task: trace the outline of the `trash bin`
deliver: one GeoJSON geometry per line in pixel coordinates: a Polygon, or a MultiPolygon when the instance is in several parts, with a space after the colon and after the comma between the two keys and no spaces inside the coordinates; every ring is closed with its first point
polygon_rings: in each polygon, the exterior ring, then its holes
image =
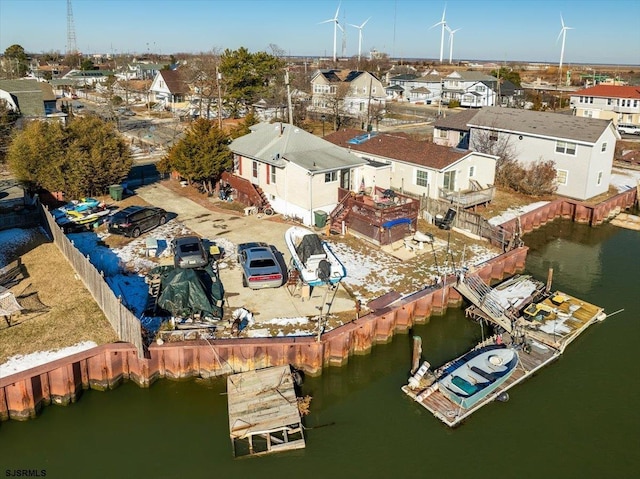
{"type": "Polygon", "coordinates": [[[122,200],[124,188],[120,185],[111,185],[109,188],[110,197],[115,201],[119,201],[122,200]]]}
{"type": "Polygon", "coordinates": [[[315,226],[319,228],[321,228],[325,227],[327,219],[327,213],[323,211],[319,210],[314,212],[315,216],[315,226]]]}

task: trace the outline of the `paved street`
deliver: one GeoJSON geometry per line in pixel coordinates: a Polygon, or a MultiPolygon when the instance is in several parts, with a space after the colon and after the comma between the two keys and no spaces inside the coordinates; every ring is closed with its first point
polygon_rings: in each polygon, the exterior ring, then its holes
{"type": "MultiPolygon", "coordinates": [[[[169,212],[177,214],[175,221],[179,221],[202,237],[213,241],[230,242],[234,245],[245,242],[256,241],[263,241],[273,245],[282,253],[285,264],[289,266],[290,256],[284,241],[284,233],[291,225],[259,216],[241,216],[210,210],[185,197],[179,195],[160,184],[156,183],[136,189],[136,193],[148,203],[164,208],[169,212]]],[[[257,323],[262,319],[283,318],[318,315],[324,300],[329,301],[334,293],[330,293],[325,299],[326,288],[321,287],[313,289],[310,300],[302,300],[299,290],[295,297],[289,293],[286,286],[275,289],[253,290],[242,287],[242,274],[235,261],[227,262],[228,267],[220,269],[220,276],[224,285],[229,304],[232,309],[244,307],[255,314],[257,323]]],[[[349,311],[354,309],[354,302],[345,289],[340,285],[330,308],[331,312],[349,311]]],[[[326,302],[322,312],[327,312],[326,302]]]]}

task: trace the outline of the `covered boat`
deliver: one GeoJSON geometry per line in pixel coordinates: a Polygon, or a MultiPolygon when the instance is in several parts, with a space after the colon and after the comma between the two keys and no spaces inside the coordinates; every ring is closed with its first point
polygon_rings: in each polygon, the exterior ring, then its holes
{"type": "Polygon", "coordinates": [[[335,284],[341,281],[346,275],[346,271],[344,266],[335,255],[330,248],[326,241],[321,240],[319,236],[311,231],[298,226],[295,226],[288,229],[285,234],[285,242],[292,256],[292,261],[296,269],[298,270],[303,281],[311,286],[318,286],[324,284],[335,284]]]}
{"type": "Polygon", "coordinates": [[[455,361],[446,369],[438,382],[438,389],[453,402],[466,409],[473,407],[476,403],[485,398],[506,381],[514,371],[518,363],[518,355],[516,351],[503,345],[491,345],[472,351],[455,361]]]}

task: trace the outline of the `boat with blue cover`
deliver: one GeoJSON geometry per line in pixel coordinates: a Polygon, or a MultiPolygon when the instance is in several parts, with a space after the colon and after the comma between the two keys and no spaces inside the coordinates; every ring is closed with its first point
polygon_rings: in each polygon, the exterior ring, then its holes
{"type": "Polygon", "coordinates": [[[513,373],[518,363],[518,354],[515,350],[502,345],[490,345],[471,351],[454,362],[444,370],[441,377],[438,381],[438,389],[451,401],[466,409],[470,408],[500,387],[513,373]]]}

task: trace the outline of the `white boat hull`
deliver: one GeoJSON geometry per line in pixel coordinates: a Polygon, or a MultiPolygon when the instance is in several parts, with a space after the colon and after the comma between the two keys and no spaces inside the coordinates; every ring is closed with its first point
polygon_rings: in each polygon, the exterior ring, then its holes
{"type": "Polygon", "coordinates": [[[316,251],[303,261],[298,252],[298,249],[304,237],[310,235],[317,236],[314,232],[301,227],[296,226],[289,228],[285,234],[285,242],[291,254],[293,264],[299,272],[302,279],[305,283],[311,286],[319,286],[325,284],[335,284],[341,281],[346,275],[346,271],[344,266],[336,256],[325,241],[320,241],[321,247],[321,251],[316,251]],[[321,268],[322,261],[328,263],[328,277],[322,279],[321,268]]]}

